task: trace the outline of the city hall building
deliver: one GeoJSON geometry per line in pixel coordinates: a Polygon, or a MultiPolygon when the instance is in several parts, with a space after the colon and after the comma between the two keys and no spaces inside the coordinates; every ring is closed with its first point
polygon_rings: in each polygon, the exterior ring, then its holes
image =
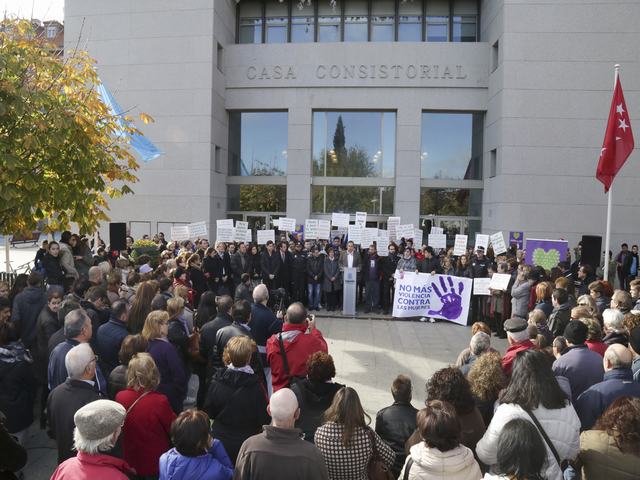
{"type": "MultiPolygon", "coordinates": [[[[367,211],[369,226],[384,226],[392,214],[427,231],[432,225],[443,227],[450,235],[519,231],[531,238],[566,238],[573,244],[584,234],[604,234],[607,198],[594,176],[611,102],[614,63],[622,63],[621,77],[633,127],[640,128],[640,1],[604,0],[581,2],[570,0],[184,0],[66,0],[65,51],[68,55],[78,44],[96,58],[99,75],[124,109],[149,113],[156,123],[138,126],[165,154],[141,167],[134,194],[111,202],[112,221],[127,221],[134,236],[170,231],[170,226],[205,220],[214,239],[217,218],[247,220],[253,228],[272,227],[275,217],[330,218],[332,212],[367,211]]],[[[640,158],[635,151],[615,183],[612,242],[636,241],[640,228],[637,215],[640,158]]]]}

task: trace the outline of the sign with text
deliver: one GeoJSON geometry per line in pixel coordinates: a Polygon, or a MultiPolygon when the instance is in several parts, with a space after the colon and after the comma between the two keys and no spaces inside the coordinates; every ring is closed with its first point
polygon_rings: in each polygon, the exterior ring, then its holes
{"type": "Polygon", "coordinates": [[[396,231],[397,226],[401,224],[401,217],[397,216],[393,217],[389,217],[387,221],[387,226],[389,233],[390,239],[391,241],[395,241],[397,240],[397,236],[396,231]]]}
{"type": "Polygon", "coordinates": [[[247,234],[248,228],[248,222],[242,221],[236,221],[236,225],[234,235],[234,242],[242,243],[246,241],[247,234]]]}
{"type": "Polygon", "coordinates": [[[455,237],[454,247],[453,254],[455,256],[460,256],[465,254],[467,250],[468,235],[457,234],[455,237]]]}
{"type": "Polygon", "coordinates": [[[511,279],[511,274],[506,274],[494,273],[491,278],[489,288],[495,290],[507,291],[508,286],[511,279]]]}
{"type": "Polygon", "coordinates": [[[491,279],[489,278],[473,278],[473,295],[490,295],[489,287],[491,279]]]}
{"type": "Polygon", "coordinates": [[[216,226],[217,228],[224,227],[233,227],[234,225],[234,220],[232,219],[220,219],[216,221],[216,226]]]}
{"type": "Polygon", "coordinates": [[[355,225],[362,226],[360,227],[364,227],[366,226],[367,214],[366,212],[356,212],[355,217],[355,225]]]}
{"type": "Polygon", "coordinates": [[[377,252],[379,256],[388,256],[389,252],[388,253],[388,248],[390,241],[389,232],[386,230],[378,230],[378,237],[376,242],[377,248],[377,252]]]}
{"type": "Polygon", "coordinates": [[[296,219],[294,218],[280,217],[278,220],[278,227],[280,231],[294,232],[296,229],[296,219]]]}
{"type": "Polygon", "coordinates": [[[467,325],[467,321],[472,287],[472,279],[445,275],[432,275],[424,273],[403,272],[396,280],[393,309],[393,316],[398,318],[409,317],[419,317],[424,316],[447,320],[463,325],[467,325]]]}
{"type": "Polygon", "coordinates": [[[432,226],[431,229],[430,233],[433,234],[444,234],[444,229],[440,227],[432,226]]]}
{"type": "Polygon", "coordinates": [[[414,248],[419,249],[421,249],[424,244],[425,244],[424,239],[424,232],[423,230],[419,228],[415,228],[414,231],[414,236],[413,240],[414,244],[414,248]]]}
{"type": "Polygon", "coordinates": [[[216,234],[216,242],[223,242],[225,243],[234,242],[235,230],[232,225],[231,227],[224,225],[226,226],[218,226],[216,234]]]}
{"type": "Polygon", "coordinates": [[[318,228],[318,219],[306,219],[304,229],[304,240],[318,240],[317,226],[318,228]]]}
{"type": "Polygon", "coordinates": [[[330,239],[331,223],[329,220],[318,220],[317,233],[317,237],[321,240],[330,239]]]}
{"type": "Polygon", "coordinates": [[[375,242],[377,242],[378,236],[378,228],[366,228],[365,226],[363,233],[361,242],[361,246],[366,249],[375,242]]]}
{"type": "Polygon", "coordinates": [[[187,225],[182,226],[171,226],[171,240],[175,242],[178,241],[190,240],[189,229],[187,225]]]}
{"type": "Polygon", "coordinates": [[[494,253],[495,255],[499,255],[507,252],[507,247],[504,238],[503,232],[498,232],[491,235],[490,240],[493,247],[494,253]]]}
{"type": "Polygon", "coordinates": [[[349,226],[350,216],[348,213],[332,213],[332,221],[331,219],[332,226],[337,227],[341,227],[346,228],[349,226]]]}
{"type": "Polygon", "coordinates": [[[414,238],[415,234],[414,224],[405,224],[403,225],[396,225],[396,235],[397,239],[405,238],[405,240],[414,238]]]}
{"type": "Polygon", "coordinates": [[[273,230],[257,230],[257,244],[261,245],[265,245],[268,241],[275,241],[275,231],[273,230]]]}
{"type": "Polygon", "coordinates": [[[188,225],[189,235],[191,239],[202,238],[206,238],[208,235],[206,223],[205,221],[200,222],[192,223],[188,225]]]}
{"type": "Polygon", "coordinates": [[[474,253],[478,248],[479,247],[483,247],[485,251],[487,250],[489,242],[489,235],[485,234],[476,234],[476,240],[474,249],[474,253]]]}
{"type": "MultiPolygon", "coordinates": [[[[428,246],[429,246],[435,249],[446,249],[446,235],[440,233],[432,233],[428,235],[428,246]]],[[[433,227],[431,231],[433,232],[433,227]]]]}
{"type": "Polygon", "coordinates": [[[364,233],[364,228],[357,225],[348,225],[348,240],[353,242],[356,245],[360,245],[362,241],[363,231],[364,233]]]}

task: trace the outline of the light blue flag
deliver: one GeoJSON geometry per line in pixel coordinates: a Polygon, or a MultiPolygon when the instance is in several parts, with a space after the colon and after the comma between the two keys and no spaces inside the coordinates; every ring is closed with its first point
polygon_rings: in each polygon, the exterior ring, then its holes
{"type": "MultiPolygon", "coordinates": [[[[138,153],[145,163],[150,161],[165,153],[160,150],[151,142],[143,136],[137,133],[130,134],[122,132],[130,137],[129,145],[138,153]]],[[[97,88],[102,100],[109,108],[114,116],[119,117],[122,123],[126,122],[122,110],[113,96],[103,83],[100,83],[97,88]]]]}

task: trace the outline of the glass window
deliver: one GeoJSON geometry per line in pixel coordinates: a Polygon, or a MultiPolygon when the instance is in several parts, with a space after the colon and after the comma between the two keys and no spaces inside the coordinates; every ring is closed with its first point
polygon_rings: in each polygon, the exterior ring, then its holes
{"type": "Polygon", "coordinates": [[[454,188],[448,189],[422,188],[420,202],[420,215],[447,216],[480,217],[482,209],[482,189],[472,189],[454,188]]]}
{"type": "Polygon", "coordinates": [[[389,42],[395,40],[394,34],[395,12],[395,1],[391,0],[380,0],[372,3],[372,15],[371,20],[372,24],[371,37],[371,41],[385,41],[389,42]]]}
{"type": "Polygon", "coordinates": [[[369,187],[335,186],[324,186],[312,185],[312,209],[313,213],[330,213],[335,212],[354,213],[357,211],[365,211],[370,214],[383,214],[388,215],[393,213],[395,187],[369,187]]]}
{"type": "Polygon", "coordinates": [[[287,3],[281,3],[275,0],[272,0],[266,3],[266,43],[287,43],[288,14],[288,7],[287,3]]]}
{"type": "Polygon", "coordinates": [[[453,16],[453,35],[452,42],[477,42],[477,17],[474,15],[453,16]]]}
{"type": "Polygon", "coordinates": [[[344,28],[344,42],[366,42],[368,38],[368,2],[365,0],[354,0],[346,3],[345,7],[344,28]]]}
{"type": "Polygon", "coordinates": [[[410,2],[400,3],[399,8],[398,40],[401,41],[414,42],[418,42],[422,41],[422,2],[413,1],[415,2],[410,2]]]}
{"type": "Polygon", "coordinates": [[[482,149],[483,113],[462,113],[422,112],[422,136],[421,169],[422,178],[439,179],[474,180],[482,178],[482,149]]]}
{"type": "Polygon", "coordinates": [[[229,112],[229,175],[236,176],[280,176],[286,174],[287,166],[288,122],[287,112],[229,112]]]}
{"type": "Polygon", "coordinates": [[[313,5],[297,3],[292,7],[291,30],[291,41],[294,43],[301,43],[314,42],[315,24],[314,8],[313,5]]]}
{"type": "Polygon", "coordinates": [[[448,0],[434,0],[432,1],[427,1],[426,10],[426,40],[430,42],[447,42],[449,39],[449,4],[448,0]]]}
{"type": "Polygon", "coordinates": [[[333,7],[327,2],[322,1],[318,5],[318,42],[340,42],[340,22],[341,24],[340,8],[337,2],[333,7]]]}
{"type": "Polygon", "coordinates": [[[316,111],[313,115],[313,175],[318,176],[349,177],[394,177],[396,133],[396,112],[344,111],[316,111]]]}
{"type": "Polygon", "coordinates": [[[243,44],[252,43],[262,43],[262,6],[260,2],[240,2],[239,25],[239,43],[243,44]]]}
{"type": "Polygon", "coordinates": [[[259,212],[286,212],[286,195],[287,187],[284,185],[227,185],[228,211],[259,212]]]}

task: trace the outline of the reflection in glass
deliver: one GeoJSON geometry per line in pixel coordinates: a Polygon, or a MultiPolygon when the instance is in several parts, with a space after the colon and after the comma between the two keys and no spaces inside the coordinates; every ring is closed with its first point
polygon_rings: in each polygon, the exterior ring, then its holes
{"type": "Polygon", "coordinates": [[[483,113],[457,113],[423,112],[422,117],[422,137],[421,170],[422,178],[439,179],[474,180],[482,178],[482,147],[483,113]]]}
{"type": "Polygon", "coordinates": [[[364,187],[342,186],[324,186],[312,185],[312,209],[313,213],[330,213],[334,212],[353,213],[357,211],[365,211],[370,214],[393,214],[394,197],[395,187],[364,187]]]}
{"type": "Polygon", "coordinates": [[[422,2],[413,1],[415,2],[405,2],[399,4],[398,41],[413,42],[418,42],[422,41],[422,2]]]}
{"type": "Polygon", "coordinates": [[[296,5],[292,8],[291,29],[291,41],[294,43],[303,43],[314,42],[315,25],[314,12],[314,6],[305,4],[303,5],[296,5]]]}
{"type": "Polygon", "coordinates": [[[395,0],[380,0],[372,3],[371,30],[371,41],[385,41],[389,42],[394,41],[395,5],[395,0]]]}
{"type": "Polygon", "coordinates": [[[320,2],[318,5],[318,42],[340,42],[340,25],[341,21],[339,4],[333,7],[327,2],[320,2]]]}
{"type": "Polygon", "coordinates": [[[396,116],[395,112],[346,111],[343,112],[326,111],[316,111],[313,115],[313,176],[349,177],[393,177],[395,165],[395,140],[396,116]]]}
{"type": "Polygon", "coordinates": [[[228,201],[227,210],[232,211],[259,212],[286,212],[286,191],[287,187],[284,185],[227,185],[227,197],[228,201]]]}
{"type": "Polygon", "coordinates": [[[429,42],[448,42],[448,16],[428,16],[426,19],[426,40],[429,42]]]}
{"type": "Polygon", "coordinates": [[[236,176],[280,176],[286,174],[287,164],[288,128],[287,112],[229,112],[229,175],[236,176]]]}
{"type": "Polygon", "coordinates": [[[420,213],[422,215],[477,217],[481,217],[482,199],[482,189],[470,189],[454,188],[448,189],[426,188],[421,188],[420,213]]]}
{"type": "Polygon", "coordinates": [[[267,2],[266,7],[266,43],[287,43],[288,16],[288,8],[286,3],[274,2],[267,2]]]}
{"type": "Polygon", "coordinates": [[[368,38],[368,5],[366,0],[351,0],[345,4],[344,33],[344,42],[366,42],[368,38]]]}
{"type": "Polygon", "coordinates": [[[477,42],[477,17],[474,15],[465,15],[461,16],[453,16],[453,35],[452,42],[477,42]]]}
{"type": "Polygon", "coordinates": [[[262,12],[262,5],[258,2],[242,2],[239,6],[239,43],[262,43],[262,29],[263,25],[262,12]]]}

